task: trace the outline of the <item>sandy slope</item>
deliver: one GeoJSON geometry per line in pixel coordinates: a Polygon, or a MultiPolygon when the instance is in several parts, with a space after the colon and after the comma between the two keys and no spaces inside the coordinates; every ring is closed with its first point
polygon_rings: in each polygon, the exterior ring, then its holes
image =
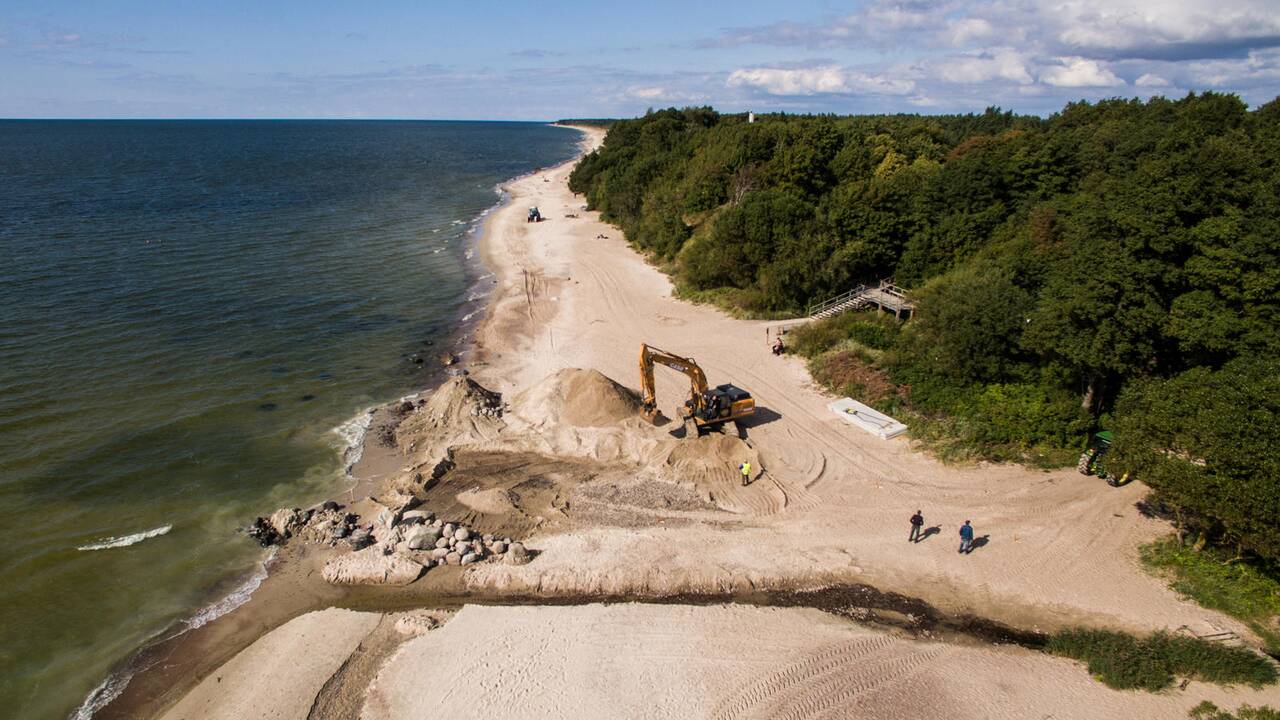
{"type": "MultiPolygon", "coordinates": [[[[615,228],[599,222],[567,188],[568,164],[509,184],[514,201],[492,219],[483,249],[500,282],[493,314],[477,336],[485,366],[476,367],[476,378],[504,393],[526,388],[563,367],[594,368],[632,387],[638,387],[637,354],[641,341],[696,358],[713,384],[731,381],[752,391],[764,412],[749,434],[769,475],[763,484],[737,491],[727,482],[724,493],[742,492],[741,512],[751,521],[738,533],[703,527],[581,531],[542,539],[543,558],[524,568],[477,568],[472,582],[508,587],[538,587],[565,591],[606,589],[650,591],[734,587],[785,580],[834,578],[865,582],[942,604],[1024,624],[1052,625],[1083,620],[1140,629],[1217,626],[1247,633],[1239,623],[1181,600],[1138,566],[1136,546],[1168,530],[1163,523],[1142,518],[1133,505],[1145,492],[1137,483],[1118,490],[1068,469],[1045,473],[1016,466],[948,467],[913,449],[906,438],[885,442],[841,423],[824,408],[830,398],[813,386],[800,359],[772,357],[765,339],[766,323],[734,320],[713,309],[673,300],[669,280],[630,249],[615,228]],[[907,545],[908,518],[917,507],[940,532],[919,545],[907,545]],[[966,518],[988,542],[968,557],[956,554],[956,532],[966,518]],[[528,205],[538,205],[549,221],[526,225],[523,214],[528,205]]],[[[688,391],[684,377],[659,368],[658,403],[670,412],[688,391]]]]}
{"type": "Polygon", "coordinates": [[[343,665],[381,620],[381,615],[336,609],[305,614],[270,632],[203,681],[163,716],[165,720],[204,720],[254,718],[279,720],[306,719],[321,688],[343,665]]]}
{"type": "MultiPolygon", "coordinates": [[[[1162,720],[1184,716],[1197,699],[1107,690],[1067,661],[1024,650],[999,650],[920,642],[869,631],[814,610],[728,606],[700,607],[623,604],[570,607],[466,607],[444,627],[406,643],[385,666],[369,692],[361,720],[394,720],[412,717],[493,718],[703,718],[737,720],[752,718],[868,718],[898,720],[940,716],[1018,720],[1029,718],[1122,718],[1162,720]]],[[[1210,688],[1208,696],[1232,707],[1239,702],[1231,692],[1210,688]]]]}

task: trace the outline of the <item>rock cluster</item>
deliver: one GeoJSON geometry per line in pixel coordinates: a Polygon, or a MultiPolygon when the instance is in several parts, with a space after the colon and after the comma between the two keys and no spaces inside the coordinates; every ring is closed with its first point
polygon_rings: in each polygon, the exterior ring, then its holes
{"type": "Polygon", "coordinates": [[[500,559],[511,564],[525,564],[531,559],[531,555],[521,543],[489,534],[480,534],[464,524],[446,521],[425,510],[414,510],[403,513],[389,535],[386,544],[393,552],[406,554],[429,565],[467,565],[489,559],[500,559]]]}
{"type": "Polygon", "coordinates": [[[305,510],[297,508],[280,508],[268,518],[257,517],[246,532],[264,547],[276,544],[283,544],[290,539],[299,538],[306,542],[329,544],[333,546],[345,538],[354,550],[372,544],[371,530],[357,527],[358,515],[343,511],[342,505],[329,500],[319,508],[305,510]]]}
{"type": "Polygon", "coordinates": [[[281,508],[269,518],[257,518],[248,533],[265,546],[294,540],[337,547],[341,540],[353,551],[335,556],[325,564],[322,574],[329,583],[340,585],[396,584],[401,585],[411,583],[432,567],[448,565],[464,566],[483,561],[500,561],[513,565],[524,565],[532,559],[532,554],[524,545],[509,538],[480,533],[463,523],[446,521],[428,510],[417,508],[419,500],[411,494],[394,493],[381,499],[370,498],[382,506],[374,522],[360,526],[357,514],[346,512],[337,503],[329,502],[316,509],[281,508]]]}

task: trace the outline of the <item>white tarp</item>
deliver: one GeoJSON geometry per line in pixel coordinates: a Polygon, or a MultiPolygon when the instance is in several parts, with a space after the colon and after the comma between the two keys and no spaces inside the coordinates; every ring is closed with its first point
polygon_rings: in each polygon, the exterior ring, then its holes
{"type": "Polygon", "coordinates": [[[861,403],[849,398],[842,398],[828,404],[828,409],[843,420],[883,439],[890,439],[906,431],[907,427],[900,422],[861,403]]]}

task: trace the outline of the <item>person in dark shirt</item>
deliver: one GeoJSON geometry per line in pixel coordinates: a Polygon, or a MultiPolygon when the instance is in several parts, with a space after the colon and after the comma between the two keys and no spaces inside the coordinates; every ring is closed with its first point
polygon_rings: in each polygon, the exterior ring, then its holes
{"type": "Polygon", "coordinates": [[[911,532],[910,530],[909,542],[919,542],[922,538],[922,528],[924,524],[923,514],[921,510],[917,510],[915,514],[910,518],[911,532]]]}
{"type": "Polygon", "coordinates": [[[959,530],[959,534],[961,539],[960,545],[958,553],[968,553],[972,551],[974,532],[970,520],[966,520],[959,530]]]}

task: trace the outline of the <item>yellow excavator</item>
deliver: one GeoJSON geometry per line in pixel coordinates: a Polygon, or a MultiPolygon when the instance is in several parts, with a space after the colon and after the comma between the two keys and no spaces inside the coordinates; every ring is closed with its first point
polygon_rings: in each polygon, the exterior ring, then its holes
{"type": "Polygon", "coordinates": [[[697,437],[703,431],[717,428],[732,420],[735,424],[755,413],[755,402],[749,392],[730,384],[722,384],[710,389],[704,373],[695,361],[647,345],[642,343],[639,359],[643,408],[650,421],[655,420],[658,414],[655,395],[654,366],[660,364],[684,374],[691,380],[690,397],[681,408],[680,415],[685,427],[685,438],[697,437]]]}

